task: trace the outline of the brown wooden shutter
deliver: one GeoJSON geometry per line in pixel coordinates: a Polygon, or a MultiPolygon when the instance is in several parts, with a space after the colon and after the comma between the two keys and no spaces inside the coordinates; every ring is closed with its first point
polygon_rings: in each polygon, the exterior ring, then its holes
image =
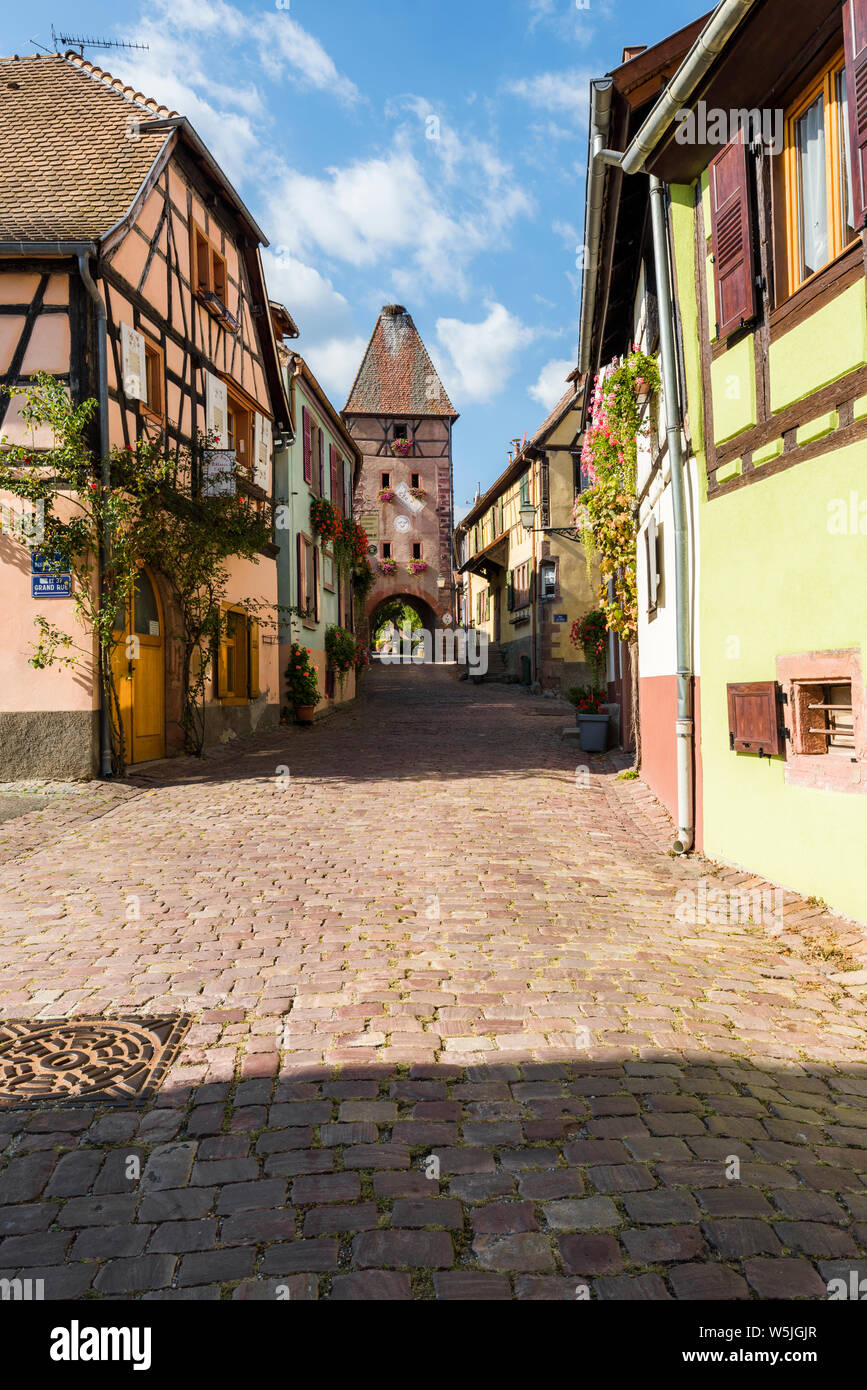
{"type": "Polygon", "coordinates": [[[336,506],[338,502],[338,457],[336,447],[332,443],[330,450],[331,502],[336,506]]]}
{"type": "Polygon", "coordinates": [[[714,256],[717,330],[718,337],[724,339],[755,318],[757,311],[756,277],[752,229],[752,196],[748,153],[744,132],[740,132],[712,161],[709,169],[713,258],[714,256]]]}
{"type": "Polygon", "coordinates": [[[778,711],[778,687],[776,682],[753,682],[727,685],[730,747],[732,751],[774,756],[780,753],[780,733],[778,711]]]}
{"type": "Polygon", "coordinates": [[[318,490],[319,496],[324,496],[325,492],[324,483],[325,483],[324,470],[324,434],[320,427],[317,432],[318,444],[318,490]]]}
{"type": "Polygon", "coordinates": [[[248,641],[248,695],[251,700],[260,696],[259,679],[260,632],[258,619],[250,618],[247,625],[248,641]]]}
{"type": "Polygon", "coordinates": [[[302,407],[303,431],[303,472],[304,480],[309,483],[312,479],[312,424],[310,414],[306,407],[302,407]]]}
{"type": "Polygon", "coordinates": [[[305,585],[306,581],[304,541],[302,535],[298,533],[297,538],[297,607],[303,612],[306,607],[305,585]]]}
{"type": "Polygon", "coordinates": [[[844,37],[848,115],[852,160],[853,201],[855,228],[861,229],[867,220],[867,0],[846,0],[843,9],[844,37]]]}
{"type": "Polygon", "coordinates": [[[220,614],[221,621],[220,638],[215,644],[215,648],[213,664],[214,688],[214,696],[218,699],[224,698],[230,693],[227,689],[227,651],[226,636],[227,610],[221,607],[220,614]]]}
{"type": "Polygon", "coordinates": [[[313,578],[314,600],[314,620],[318,623],[320,619],[320,557],[318,545],[313,547],[313,578]]]}

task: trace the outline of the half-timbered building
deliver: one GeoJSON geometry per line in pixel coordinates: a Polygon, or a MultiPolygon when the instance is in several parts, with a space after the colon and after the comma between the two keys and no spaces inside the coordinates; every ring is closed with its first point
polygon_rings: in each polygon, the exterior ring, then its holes
{"type": "MultiPolygon", "coordinates": [[[[260,255],[265,236],[188,120],[124,85],[74,52],[0,60],[0,139],[5,154],[0,179],[0,383],[24,387],[42,370],[66,383],[74,400],[98,399],[92,446],[101,453],[150,437],[170,451],[190,450],[203,492],[208,487],[206,441],[236,470],[234,485],[262,505],[273,498],[272,463],[274,441],[291,435],[291,423],[260,255]]],[[[98,768],[100,694],[92,659],[69,669],[35,670],[29,665],[36,613],[48,609],[49,600],[31,598],[30,558],[8,526],[0,537],[0,606],[5,614],[0,650],[0,777],[92,775],[98,768]]],[[[275,623],[277,599],[276,546],[269,545],[256,561],[231,560],[222,641],[206,678],[206,740],[229,739],[277,723],[280,699],[275,623]]],[[[142,571],[136,600],[122,620],[139,641],[122,685],[126,761],[136,763],[160,757],[181,746],[181,647],[166,585],[158,572],[142,571]]],[[[9,444],[48,445],[21,420],[22,396],[0,396],[0,436],[9,444]]],[[[71,597],[50,599],[50,620],[64,631],[76,630],[71,597]]]]}

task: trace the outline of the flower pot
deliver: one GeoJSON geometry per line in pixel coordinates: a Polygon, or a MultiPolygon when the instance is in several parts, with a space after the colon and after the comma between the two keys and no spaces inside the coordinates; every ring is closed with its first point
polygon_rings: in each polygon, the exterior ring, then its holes
{"type": "Polygon", "coordinates": [[[607,744],[608,714],[583,714],[579,712],[576,716],[579,732],[579,740],[582,751],[589,752],[601,752],[605,751],[607,744]]]}
{"type": "Polygon", "coordinates": [[[304,725],[312,725],[315,720],[316,705],[300,705],[295,707],[295,713],[297,722],[304,725]]]}

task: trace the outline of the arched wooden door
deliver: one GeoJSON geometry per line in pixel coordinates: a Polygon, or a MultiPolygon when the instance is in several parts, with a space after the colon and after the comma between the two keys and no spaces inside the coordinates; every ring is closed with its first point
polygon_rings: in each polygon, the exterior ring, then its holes
{"type": "Polygon", "coordinates": [[[119,699],[126,760],[130,765],[165,756],[165,640],[163,615],[156,589],[147,570],[139,571],[133,598],[125,611],[117,615],[115,626],[116,643],[113,654],[113,670],[119,699]]]}

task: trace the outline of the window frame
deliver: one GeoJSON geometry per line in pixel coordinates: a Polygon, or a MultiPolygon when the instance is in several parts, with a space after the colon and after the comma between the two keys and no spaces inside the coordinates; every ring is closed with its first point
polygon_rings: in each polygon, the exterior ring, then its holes
{"type": "Polygon", "coordinates": [[[259,696],[259,623],[242,604],[224,604],[221,608],[223,623],[218,646],[216,677],[216,699],[220,704],[235,706],[248,705],[259,696]],[[231,691],[228,687],[228,651],[230,644],[235,652],[241,651],[242,660],[233,662],[234,669],[231,691]],[[229,622],[232,615],[242,618],[241,629],[243,639],[239,649],[237,636],[229,637],[229,622]]]}
{"type": "Polygon", "coordinates": [[[139,402],[143,412],[162,425],[165,420],[164,379],[164,353],[161,345],[142,332],[145,356],[145,386],[146,400],[139,402]],[[157,399],[152,404],[152,386],[157,399]]]}
{"type": "Polygon", "coordinates": [[[845,229],[842,225],[841,194],[842,153],[840,143],[841,123],[847,143],[849,138],[848,123],[843,122],[837,94],[837,79],[840,73],[846,74],[845,52],[840,48],[822,66],[786,109],[784,123],[784,198],[786,270],[785,283],[790,298],[808,285],[846,252],[861,237],[857,230],[851,241],[844,241],[845,229]],[[823,117],[825,138],[826,211],[828,219],[828,260],[802,279],[800,274],[801,252],[798,151],[795,125],[820,95],[824,99],[823,117]]]}

